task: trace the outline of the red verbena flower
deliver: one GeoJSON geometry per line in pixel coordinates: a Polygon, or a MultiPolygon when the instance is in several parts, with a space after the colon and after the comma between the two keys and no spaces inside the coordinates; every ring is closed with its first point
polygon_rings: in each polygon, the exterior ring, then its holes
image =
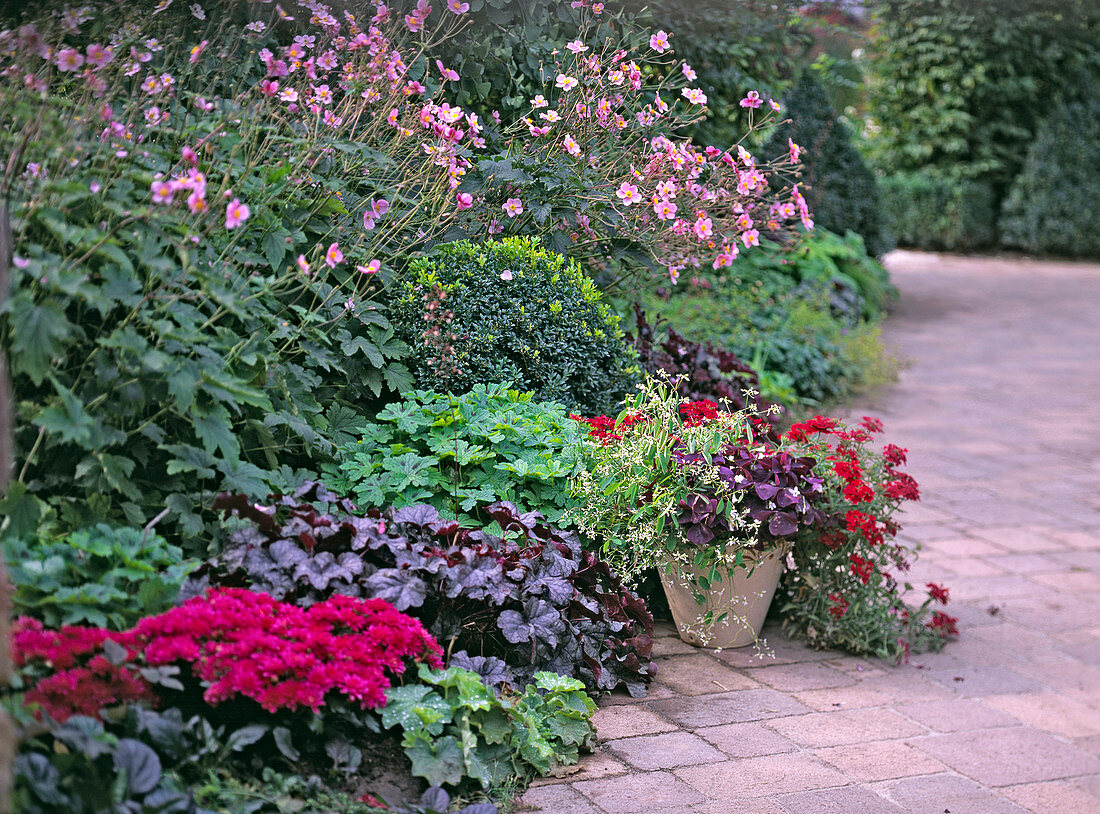
{"type": "Polygon", "coordinates": [[[857,554],[851,554],[849,558],[851,563],[850,568],[851,572],[860,578],[861,582],[865,585],[868,583],[874,571],[874,563],[864,558],[857,554]]]}
{"type": "Polygon", "coordinates": [[[909,475],[905,473],[894,473],[894,480],[887,482],[884,488],[884,492],[887,497],[893,500],[911,500],[916,501],[920,499],[919,488],[915,480],[909,475]]]}
{"type": "Polygon", "coordinates": [[[939,611],[933,611],[931,620],[926,624],[926,628],[939,632],[941,636],[946,637],[950,635],[958,635],[957,622],[957,618],[950,616],[939,611]]]}
{"type": "Polygon", "coordinates": [[[933,600],[945,605],[949,602],[949,589],[940,586],[935,583],[930,582],[925,584],[930,596],[933,600]]]}
{"type": "Polygon", "coordinates": [[[849,603],[840,595],[836,593],[831,593],[828,597],[831,603],[829,610],[830,615],[838,619],[843,617],[847,612],[849,608],[849,603]]]}
{"type": "Polygon", "coordinates": [[[888,463],[892,466],[898,466],[903,465],[906,461],[907,449],[901,448],[893,444],[887,443],[883,448],[883,456],[888,463]]]}

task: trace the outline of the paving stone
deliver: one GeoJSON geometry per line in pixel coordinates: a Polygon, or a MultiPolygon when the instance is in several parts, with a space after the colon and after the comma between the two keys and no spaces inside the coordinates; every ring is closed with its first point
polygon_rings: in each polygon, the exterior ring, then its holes
{"type": "Polygon", "coordinates": [[[762,655],[757,653],[752,646],[715,652],[715,657],[735,667],[756,667],[772,665],[826,661],[839,655],[833,651],[811,649],[799,641],[788,639],[779,634],[779,627],[769,622],[762,631],[760,636],[766,644],[762,655]]]}
{"type": "Polygon", "coordinates": [[[648,812],[686,811],[689,807],[706,799],[702,794],[679,778],[667,772],[652,772],[595,780],[579,781],[572,786],[608,814],[642,814],[648,812]]]}
{"type": "Polygon", "coordinates": [[[1029,577],[1034,581],[1050,587],[1060,592],[1077,593],[1087,591],[1100,591],[1100,575],[1083,571],[1069,571],[1058,573],[1043,573],[1033,574],[1029,577]]]}
{"type": "Polygon", "coordinates": [[[904,810],[868,788],[860,786],[846,786],[842,787],[803,792],[781,796],[778,802],[791,814],[905,814],[904,810]]]}
{"type": "Polygon", "coordinates": [[[878,781],[909,776],[938,773],[946,770],[942,764],[901,741],[890,740],[813,750],[815,755],[844,772],[849,777],[864,782],[878,781]]]}
{"type": "Polygon", "coordinates": [[[1005,570],[993,564],[993,558],[965,557],[947,558],[942,563],[942,567],[958,575],[970,577],[994,576],[1004,574],[1005,570]]]}
{"type": "Polygon", "coordinates": [[[606,740],[671,731],[676,727],[644,706],[621,705],[602,707],[594,713],[592,720],[596,728],[598,737],[602,740],[606,740]]]}
{"type": "Polygon", "coordinates": [[[695,806],[690,810],[694,814],[788,814],[787,810],[771,800],[761,798],[751,799],[727,799],[712,800],[695,806]]]}
{"type": "Polygon", "coordinates": [[[1065,570],[1065,565],[1053,559],[1056,555],[1024,554],[1006,554],[986,558],[988,562],[993,563],[998,568],[1005,572],[1016,574],[1029,574],[1065,570]]]}
{"type": "Polygon", "coordinates": [[[644,696],[635,698],[631,696],[623,689],[616,690],[600,699],[600,706],[631,705],[641,705],[657,699],[677,697],[677,693],[668,687],[654,680],[646,685],[647,691],[644,696]]]}
{"type": "Polygon", "coordinates": [[[975,730],[1018,725],[1017,719],[1006,713],[989,707],[982,701],[963,699],[946,701],[938,701],[904,705],[896,708],[899,713],[938,732],[945,733],[975,730]]]}
{"type": "Polygon", "coordinates": [[[1021,805],[1034,814],[1068,814],[1072,812],[1100,812],[1100,800],[1079,785],[1069,781],[1051,781],[1039,783],[1025,784],[1006,788],[1001,792],[1005,796],[1021,805]]]}
{"type": "Polygon", "coordinates": [[[1095,549],[1100,543],[1100,531],[1059,531],[1058,536],[1068,547],[1078,549],[1095,549]]]}
{"type": "Polygon", "coordinates": [[[785,692],[795,692],[807,690],[831,688],[855,684],[855,680],[844,673],[820,662],[812,663],[768,666],[747,670],[747,675],[755,681],[785,692]]]}
{"type": "Polygon", "coordinates": [[[676,655],[685,655],[699,652],[699,648],[684,641],[677,636],[663,636],[654,638],[652,650],[652,658],[659,659],[676,655]]]}
{"type": "Polygon", "coordinates": [[[915,703],[926,701],[952,699],[955,693],[934,682],[926,675],[927,671],[910,666],[904,666],[888,671],[886,675],[871,677],[860,683],[863,688],[885,693],[896,699],[903,699],[915,703]]]}
{"type": "Polygon", "coordinates": [[[920,524],[931,523],[943,525],[949,524],[955,520],[954,516],[948,513],[920,503],[907,502],[897,514],[896,520],[904,527],[920,524]]]}
{"type": "Polygon", "coordinates": [[[551,783],[571,782],[619,775],[629,772],[630,768],[610,752],[605,745],[600,745],[591,754],[581,755],[577,764],[556,767],[553,775],[533,781],[532,785],[542,782],[551,783]]]}
{"type": "Polygon", "coordinates": [[[602,814],[601,810],[567,784],[529,788],[517,801],[515,811],[520,812],[546,812],[546,814],[602,814]]]}
{"type": "Polygon", "coordinates": [[[690,729],[707,726],[769,719],[789,715],[797,715],[809,711],[805,706],[783,694],[771,689],[757,689],[712,696],[671,698],[653,702],[650,706],[655,711],[682,727],[690,729]]]}
{"type": "Polygon", "coordinates": [[[962,774],[989,787],[1057,779],[1100,772],[1100,760],[1048,734],[1023,727],[946,734],[910,739],[910,744],[962,774]]]}
{"type": "Polygon", "coordinates": [[[717,762],[726,760],[727,756],[696,735],[681,730],[657,735],[641,736],[610,741],[606,746],[634,768],[648,771],[717,762]]]}
{"type": "Polygon", "coordinates": [[[895,702],[895,698],[888,693],[868,688],[860,682],[852,686],[792,693],[792,697],[801,703],[816,711],[829,711],[843,709],[857,709],[886,706],[895,702]]]}
{"type": "Polygon", "coordinates": [[[972,533],[976,536],[1008,551],[1030,553],[1061,550],[1066,544],[1065,538],[1054,528],[1024,525],[1022,526],[987,526],[974,529],[972,533]]]}
{"type": "Polygon", "coordinates": [[[921,735],[927,732],[926,728],[888,709],[866,709],[862,710],[842,710],[830,712],[819,712],[768,721],[767,725],[794,742],[812,747],[824,747],[921,735]]]}
{"type": "MultiPolygon", "coordinates": [[[[1030,598],[1057,595],[1052,589],[1041,586],[1024,576],[1007,574],[998,576],[954,578],[950,586],[952,602],[966,602],[997,601],[1018,598],[1030,598]]],[[[991,562],[996,562],[996,558],[990,558],[991,562]]]]}
{"type": "Polygon", "coordinates": [[[946,812],[961,814],[1028,814],[1025,809],[968,779],[950,774],[940,774],[884,782],[873,786],[879,793],[895,802],[910,814],[942,814],[946,812]]]}
{"type": "Polygon", "coordinates": [[[756,682],[729,666],[704,653],[697,652],[690,655],[675,656],[662,661],[655,681],[682,695],[701,695],[751,689],[759,686],[756,682]]]}
{"type": "Polygon", "coordinates": [[[712,798],[731,797],[758,797],[848,784],[848,780],[841,772],[805,752],[786,753],[674,770],[674,774],[694,788],[712,798]]]}
{"type": "MultiPolygon", "coordinates": [[[[1082,737],[1100,734],[1100,710],[1052,692],[1031,693],[989,696],[984,699],[985,703],[1010,715],[1029,726],[1066,737],[1082,737]]],[[[1100,697],[1095,700],[1100,704],[1100,697]]]]}
{"type": "Polygon", "coordinates": [[[1095,756],[1100,757],[1100,736],[1089,736],[1091,737],[1077,738],[1072,740],[1073,744],[1078,748],[1095,756]]]}
{"type": "Polygon", "coordinates": [[[930,669],[927,674],[931,680],[961,696],[968,697],[1034,691],[1042,688],[1038,682],[1010,669],[1000,666],[965,666],[940,669],[930,669]]]}
{"type": "Polygon", "coordinates": [[[738,758],[751,757],[795,751],[799,748],[790,741],[772,730],[759,723],[740,723],[720,726],[699,728],[695,730],[696,734],[708,741],[730,757],[738,758]]]}
{"type": "Polygon", "coordinates": [[[1070,567],[1096,572],[1100,572],[1100,538],[1098,538],[1091,550],[1072,550],[1048,555],[1050,559],[1070,567]]]}

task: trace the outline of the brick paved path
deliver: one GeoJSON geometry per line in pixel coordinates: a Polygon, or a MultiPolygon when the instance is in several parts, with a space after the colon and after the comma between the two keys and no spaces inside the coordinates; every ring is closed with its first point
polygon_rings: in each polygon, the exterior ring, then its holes
{"type": "Polygon", "coordinates": [[[596,719],[602,744],[572,775],[540,781],[522,797],[516,810],[566,814],[635,814],[649,811],[766,814],[885,814],[892,812],[991,814],[1028,811],[1084,814],[1100,810],[1100,265],[950,258],[897,252],[889,261],[903,300],[885,327],[886,340],[908,364],[896,385],[852,411],[882,416],[889,440],[911,449],[909,470],[921,485],[924,499],[904,516],[904,534],[925,544],[913,581],[932,579],[948,584],[963,637],[940,654],[921,656],[899,667],[831,652],[814,652],[766,632],[776,658],[762,663],[740,649],[716,654],[684,645],[665,627],[655,649],[662,670],[647,699],[614,696],[602,702],[596,719]]]}

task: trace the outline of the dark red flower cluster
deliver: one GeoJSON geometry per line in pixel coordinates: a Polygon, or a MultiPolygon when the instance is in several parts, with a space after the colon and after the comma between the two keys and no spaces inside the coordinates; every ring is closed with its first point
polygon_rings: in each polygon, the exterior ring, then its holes
{"type": "Polygon", "coordinates": [[[838,619],[843,617],[847,612],[849,608],[849,603],[844,597],[837,593],[831,593],[827,596],[831,603],[829,610],[830,615],[838,619]]]}
{"type": "Polygon", "coordinates": [[[710,400],[701,400],[692,402],[686,402],[678,409],[683,419],[684,425],[690,427],[698,426],[718,418],[718,405],[710,400]]]}
{"type": "Polygon", "coordinates": [[[870,560],[864,558],[857,554],[853,553],[849,558],[851,564],[850,567],[851,572],[860,578],[861,582],[865,585],[868,583],[875,570],[874,563],[870,560]]]}
{"type": "Polygon", "coordinates": [[[104,629],[79,627],[64,627],[59,630],[45,630],[40,621],[27,617],[20,617],[13,622],[12,633],[13,662],[17,668],[46,669],[52,672],[38,680],[25,696],[26,704],[41,704],[41,709],[56,720],[63,721],[75,714],[97,716],[102,708],[133,701],[154,701],[154,696],[147,682],[136,671],[112,663],[102,652],[103,642],[112,635],[104,629]]]}
{"type": "Polygon", "coordinates": [[[907,449],[901,448],[893,444],[889,443],[883,446],[883,455],[887,463],[894,467],[904,465],[906,462],[907,449]]]}
{"type": "Polygon", "coordinates": [[[796,441],[807,441],[814,435],[833,432],[837,425],[836,420],[818,415],[804,422],[793,424],[784,436],[789,440],[796,441]]]}
{"type": "Polygon", "coordinates": [[[929,595],[933,600],[945,605],[949,602],[949,589],[943,587],[935,583],[930,582],[925,584],[929,594],[929,595]]]}
{"type": "Polygon", "coordinates": [[[920,499],[918,483],[909,475],[905,473],[900,473],[889,470],[894,479],[886,483],[884,489],[885,495],[892,500],[912,500],[917,501],[920,499]]]}
{"type": "Polygon", "coordinates": [[[592,427],[589,433],[589,437],[600,441],[604,444],[621,441],[623,436],[621,432],[639,423],[643,423],[646,419],[639,415],[635,416],[629,415],[623,417],[616,428],[616,419],[605,415],[598,416],[591,418],[570,414],[571,419],[585,423],[592,427]]]}
{"type": "Polygon", "coordinates": [[[109,664],[102,654],[91,655],[108,637],[126,649],[133,661],[152,667],[183,662],[205,684],[204,700],[211,705],[236,697],[251,698],[268,711],[306,707],[317,711],[332,691],[368,709],[383,706],[391,675],[402,675],[408,658],[441,667],[441,649],[419,622],[379,599],[362,600],[338,595],[305,609],[245,589],[213,589],[165,613],[143,619],[131,630],[116,634],[96,629],[73,629],[50,650],[38,639],[16,638],[17,660],[39,659],[57,671],[26,695],[28,701],[39,701],[50,715],[62,720],[75,713],[96,715],[101,708],[129,700],[152,698],[151,690],[136,673],[109,664]],[[74,666],[90,655],[85,666],[74,666]]]}
{"type": "Polygon", "coordinates": [[[845,513],[845,528],[849,531],[858,531],[869,544],[873,546],[882,544],[885,539],[884,531],[874,516],[857,510],[851,510],[845,513]]]}
{"type": "Polygon", "coordinates": [[[952,635],[957,636],[958,634],[957,623],[958,619],[938,611],[933,611],[931,620],[925,625],[929,629],[938,632],[945,638],[952,635]]]}

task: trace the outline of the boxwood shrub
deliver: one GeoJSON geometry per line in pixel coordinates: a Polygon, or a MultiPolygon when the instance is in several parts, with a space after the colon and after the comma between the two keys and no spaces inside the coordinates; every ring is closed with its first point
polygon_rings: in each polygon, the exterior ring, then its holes
{"type": "Polygon", "coordinates": [[[1005,203],[1001,221],[1002,245],[1035,253],[1100,258],[1100,233],[1097,229],[1096,213],[1100,211],[1100,96],[1087,102],[1064,104],[1055,109],[1041,127],[1029,151],[1022,170],[1013,183],[1005,203]]]}
{"type": "Polygon", "coordinates": [[[429,257],[413,261],[411,278],[397,289],[391,311],[398,334],[412,349],[412,371],[422,389],[462,394],[478,383],[508,382],[521,391],[533,391],[539,400],[555,400],[576,411],[595,415],[613,410],[639,374],[636,359],[624,339],[619,320],[578,265],[526,238],[508,238],[479,245],[466,241],[442,245],[429,257]]]}
{"type": "Polygon", "coordinates": [[[880,179],[883,206],[890,230],[899,246],[928,250],[967,251],[989,248],[996,243],[995,195],[991,186],[984,182],[950,180],[925,173],[896,173],[880,179]]]}

